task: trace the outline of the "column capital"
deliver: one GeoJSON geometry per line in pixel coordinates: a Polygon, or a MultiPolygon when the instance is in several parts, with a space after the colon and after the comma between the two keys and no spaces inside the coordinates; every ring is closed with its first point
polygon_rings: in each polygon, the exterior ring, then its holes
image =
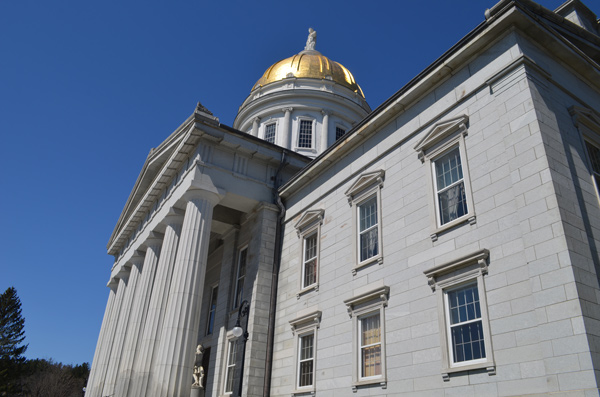
{"type": "Polygon", "coordinates": [[[107,288],[108,287],[114,291],[116,291],[118,286],[119,281],[116,277],[112,277],[107,284],[107,288]]]}
{"type": "Polygon", "coordinates": [[[184,193],[182,198],[187,201],[201,200],[205,200],[209,202],[214,206],[220,201],[221,197],[219,193],[203,189],[197,188],[196,189],[192,188],[184,193]]]}
{"type": "Polygon", "coordinates": [[[332,114],[333,113],[332,110],[328,109],[322,109],[321,112],[323,116],[328,116],[332,114]]]}
{"type": "Polygon", "coordinates": [[[285,107],[287,108],[282,108],[282,111],[288,113],[288,112],[290,113],[295,109],[292,107],[285,107]]]}
{"type": "Polygon", "coordinates": [[[259,123],[261,120],[261,118],[257,116],[253,118],[252,121],[254,123],[259,123]]]}
{"type": "Polygon", "coordinates": [[[183,222],[185,212],[184,210],[173,207],[172,206],[169,210],[168,214],[162,219],[160,223],[161,223],[168,226],[171,225],[171,226],[184,223],[183,222]]]}
{"type": "Polygon", "coordinates": [[[142,246],[149,248],[151,247],[158,248],[162,245],[162,242],[164,238],[164,234],[155,231],[151,231],[149,236],[142,244],[142,246]]]}

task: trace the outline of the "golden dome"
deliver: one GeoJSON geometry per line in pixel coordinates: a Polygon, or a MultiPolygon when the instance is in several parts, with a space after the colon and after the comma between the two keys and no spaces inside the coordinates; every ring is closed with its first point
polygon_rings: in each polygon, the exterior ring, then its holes
{"type": "Polygon", "coordinates": [[[281,60],[270,67],[257,82],[252,89],[253,90],[271,83],[283,80],[288,77],[320,79],[331,80],[359,94],[364,98],[364,94],[354,79],[350,71],[342,65],[329,59],[316,50],[305,50],[291,57],[281,60]]]}

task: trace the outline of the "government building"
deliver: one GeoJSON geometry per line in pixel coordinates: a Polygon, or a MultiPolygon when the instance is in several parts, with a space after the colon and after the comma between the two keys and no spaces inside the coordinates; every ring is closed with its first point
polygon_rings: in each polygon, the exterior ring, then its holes
{"type": "Polygon", "coordinates": [[[553,12],[530,0],[502,0],[485,12],[485,20],[373,111],[350,71],[318,51],[316,31],[310,29],[305,46],[290,49],[297,53],[268,67],[241,105],[232,127],[226,125],[199,103],[193,113],[148,156],[106,247],[115,260],[108,279],[108,299],[86,392],[87,397],[317,396],[599,396],[600,372],[600,21],[580,0],[569,0],[553,12]]]}

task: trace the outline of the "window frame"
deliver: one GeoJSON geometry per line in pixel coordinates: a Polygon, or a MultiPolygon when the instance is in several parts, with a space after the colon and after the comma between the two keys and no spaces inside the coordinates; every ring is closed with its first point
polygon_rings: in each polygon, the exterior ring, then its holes
{"type": "Polygon", "coordinates": [[[335,141],[336,141],[340,139],[348,132],[348,128],[342,125],[336,124],[335,127],[334,135],[335,141]],[[342,134],[338,136],[338,129],[343,131],[343,134],[342,134]]]}
{"type": "Polygon", "coordinates": [[[210,290],[209,297],[208,311],[207,316],[207,321],[206,319],[207,325],[205,331],[205,336],[212,335],[214,330],[214,326],[216,318],[216,312],[218,296],[218,291],[219,283],[212,285],[210,290]],[[216,298],[215,295],[215,289],[216,291],[216,298]],[[214,310],[213,308],[214,305],[214,310]]]}
{"type": "Polygon", "coordinates": [[[591,183],[595,191],[598,205],[600,206],[600,174],[595,171],[587,145],[591,145],[600,150],[600,114],[590,109],[577,106],[572,106],[569,110],[576,128],[578,129],[584,154],[585,164],[590,175],[591,183]]]}
{"type": "Polygon", "coordinates": [[[438,319],[440,326],[440,341],[442,349],[442,376],[444,381],[449,381],[452,373],[461,372],[478,369],[485,369],[489,375],[495,375],[496,371],[490,328],[484,276],[488,274],[488,264],[489,252],[486,248],[423,271],[428,280],[428,284],[436,295],[438,303],[438,319]],[[453,362],[453,348],[451,340],[451,329],[447,293],[462,288],[468,285],[476,285],[478,290],[483,335],[486,354],[485,358],[459,362],[453,362]]]}
{"type": "Polygon", "coordinates": [[[262,139],[268,142],[273,144],[277,144],[277,135],[278,125],[277,120],[275,120],[264,123],[262,129],[262,139]],[[267,128],[270,126],[274,126],[274,129],[273,140],[271,143],[267,138],[267,128]]]}
{"type": "Polygon", "coordinates": [[[305,116],[299,116],[297,119],[297,130],[295,142],[295,149],[299,150],[310,151],[315,151],[315,135],[316,123],[314,118],[305,116]],[[302,125],[302,121],[307,122],[307,121],[311,123],[311,139],[310,146],[300,146],[300,138],[302,125]]]}
{"type": "Polygon", "coordinates": [[[476,219],[466,149],[465,138],[468,134],[467,125],[469,116],[463,115],[450,120],[436,124],[417,144],[414,149],[418,152],[421,162],[426,165],[427,179],[429,188],[430,204],[431,240],[436,241],[440,233],[463,223],[476,224],[476,219]],[[467,212],[462,216],[442,224],[436,178],[435,162],[458,146],[461,163],[467,212]]]}
{"type": "Polygon", "coordinates": [[[245,245],[238,249],[235,277],[233,285],[234,285],[233,294],[233,301],[232,310],[236,310],[239,306],[243,300],[244,286],[247,272],[248,262],[248,245],[245,245]],[[245,252],[244,273],[241,282],[241,293],[238,300],[238,290],[240,286],[240,272],[241,258],[242,252],[245,252]]]}
{"type": "Polygon", "coordinates": [[[237,339],[233,338],[233,334],[227,336],[226,342],[225,361],[223,383],[223,395],[232,395],[235,390],[235,385],[237,357],[237,339]],[[231,352],[232,346],[234,350],[233,363],[231,361],[231,352]],[[227,389],[229,381],[231,381],[231,391],[228,391],[227,389]],[[230,379],[230,370],[232,370],[231,374],[232,376],[230,379]]]}
{"type": "Polygon", "coordinates": [[[358,377],[359,381],[365,381],[373,379],[380,379],[381,374],[366,376],[363,373],[365,369],[365,364],[363,352],[366,349],[375,346],[379,346],[379,353],[381,357],[382,345],[382,337],[381,314],[377,309],[376,311],[366,313],[361,315],[357,318],[358,332],[357,341],[358,339],[358,346],[357,350],[358,354],[358,377]],[[379,340],[374,343],[367,343],[363,344],[363,340],[362,336],[364,331],[363,329],[365,320],[377,316],[379,324],[379,340]]]}
{"type": "Polygon", "coordinates": [[[322,311],[315,311],[289,321],[294,339],[294,388],[291,395],[310,393],[315,393],[316,389],[317,361],[318,343],[317,332],[320,327],[322,311]],[[312,359],[313,363],[312,380],[312,385],[300,386],[301,352],[300,353],[302,338],[313,334],[312,359]]]}
{"type": "Polygon", "coordinates": [[[386,350],[385,311],[385,307],[387,307],[390,288],[386,286],[376,288],[352,298],[344,301],[349,315],[352,320],[353,336],[353,341],[352,346],[353,352],[352,389],[355,393],[359,387],[367,385],[379,384],[383,389],[387,389],[386,350]],[[362,363],[362,348],[360,340],[360,333],[362,320],[375,314],[379,315],[380,335],[381,374],[373,376],[364,377],[361,375],[362,363]]]}
{"type": "Polygon", "coordinates": [[[298,299],[300,295],[313,290],[318,291],[319,287],[320,252],[321,227],[324,219],[324,209],[306,211],[295,225],[297,235],[300,240],[300,265],[299,292],[296,294],[298,299]],[[307,238],[311,237],[316,234],[316,255],[314,258],[316,262],[315,267],[315,282],[309,285],[305,285],[304,283],[306,267],[306,262],[305,258],[306,250],[305,246],[307,238]]]}
{"type": "Polygon", "coordinates": [[[382,217],[382,203],[381,192],[386,171],[378,170],[361,175],[345,193],[352,208],[353,238],[354,265],[352,271],[354,276],[359,269],[374,263],[383,264],[382,217]],[[370,200],[375,197],[377,208],[377,254],[362,260],[360,252],[361,248],[360,211],[361,206],[370,200]]]}

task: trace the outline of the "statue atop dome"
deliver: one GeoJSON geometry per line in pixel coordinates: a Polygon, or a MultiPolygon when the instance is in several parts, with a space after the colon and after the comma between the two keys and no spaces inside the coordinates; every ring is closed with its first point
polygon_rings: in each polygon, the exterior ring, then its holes
{"type": "Polygon", "coordinates": [[[317,34],[315,30],[311,28],[309,28],[309,33],[304,51],[314,51],[315,49],[316,44],[317,34]]]}

